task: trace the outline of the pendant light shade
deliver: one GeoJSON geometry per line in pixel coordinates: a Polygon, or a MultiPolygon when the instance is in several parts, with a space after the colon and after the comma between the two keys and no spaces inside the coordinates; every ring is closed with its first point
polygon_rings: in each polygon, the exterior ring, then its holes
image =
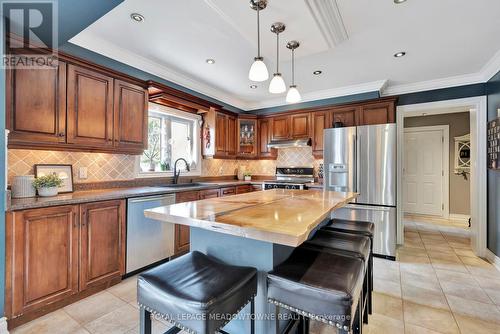
{"type": "Polygon", "coordinates": [[[282,93],[286,91],[286,85],[280,72],[279,71],[279,34],[285,30],[285,25],[280,22],[276,22],[271,27],[271,32],[276,33],[276,53],[277,57],[276,64],[276,71],[274,74],[269,86],[269,92],[273,94],[278,94],[282,93]]]}
{"type": "Polygon", "coordinates": [[[249,75],[248,76],[251,81],[260,82],[268,80],[269,76],[267,67],[263,61],[263,58],[260,53],[260,10],[267,8],[267,0],[250,0],[250,4],[251,8],[257,11],[257,32],[258,54],[254,59],[254,61],[249,71],[249,75]]]}
{"type": "Polygon", "coordinates": [[[269,76],[268,70],[264,62],[262,57],[256,57],[250,69],[249,74],[249,78],[251,81],[260,82],[268,80],[269,76]]]}
{"type": "Polygon", "coordinates": [[[286,97],[286,102],[289,103],[296,103],[301,101],[301,96],[295,84],[295,80],[294,71],[295,70],[294,55],[295,49],[297,49],[300,45],[301,44],[297,41],[291,41],[287,43],[287,48],[291,50],[292,52],[292,85],[290,85],[290,87],[286,97]]]}
{"type": "Polygon", "coordinates": [[[269,88],[269,92],[274,94],[278,94],[282,93],[286,91],[286,85],[281,74],[282,73],[275,73],[270,83],[269,88]]]}
{"type": "Polygon", "coordinates": [[[289,103],[296,103],[301,101],[301,96],[296,86],[292,85],[289,89],[286,98],[286,102],[289,103]]]}

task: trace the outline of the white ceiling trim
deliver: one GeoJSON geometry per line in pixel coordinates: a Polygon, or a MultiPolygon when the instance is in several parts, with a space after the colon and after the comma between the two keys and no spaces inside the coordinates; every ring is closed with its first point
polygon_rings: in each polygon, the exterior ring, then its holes
{"type": "MultiPolygon", "coordinates": [[[[380,92],[387,84],[387,80],[380,80],[377,81],[355,85],[348,86],[325,90],[318,91],[314,92],[306,93],[302,95],[302,102],[307,102],[331,98],[346,96],[371,92],[375,91],[380,92]]],[[[266,108],[281,106],[285,105],[285,96],[281,96],[281,97],[270,100],[263,101],[251,104],[249,104],[249,110],[252,110],[266,108]]]]}
{"type": "Polygon", "coordinates": [[[78,35],[71,39],[70,42],[95,52],[139,69],[197,92],[226,103],[238,108],[245,110],[246,106],[246,102],[224,93],[207,84],[202,83],[193,79],[166,66],[161,65],[135,53],[104,40],[88,33],[78,35]]]}
{"type": "Polygon", "coordinates": [[[407,84],[397,85],[390,85],[381,91],[381,96],[386,96],[403,94],[438,89],[447,88],[479,83],[485,83],[500,70],[500,49],[481,69],[479,72],[471,74],[438,79],[407,84]]]}
{"type": "Polygon", "coordinates": [[[330,48],[332,48],[348,39],[348,34],[345,26],[336,0],[305,0],[306,4],[323,36],[330,48]]]}

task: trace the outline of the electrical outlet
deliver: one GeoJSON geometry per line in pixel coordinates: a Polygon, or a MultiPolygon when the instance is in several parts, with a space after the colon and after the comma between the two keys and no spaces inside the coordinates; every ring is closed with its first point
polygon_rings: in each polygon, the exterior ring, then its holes
{"type": "Polygon", "coordinates": [[[223,167],[220,167],[219,170],[219,175],[223,175],[223,167]]]}
{"type": "Polygon", "coordinates": [[[500,118],[500,108],[498,109],[497,110],[497,118],[500,118]]]}
{"type": "Polygon", "coordinates": [[[86,167],[80,167],[79,170],[79,178],[82,179],[87,179],[88,175],[87,176],[88,172],[88,168],[86,167]]]}

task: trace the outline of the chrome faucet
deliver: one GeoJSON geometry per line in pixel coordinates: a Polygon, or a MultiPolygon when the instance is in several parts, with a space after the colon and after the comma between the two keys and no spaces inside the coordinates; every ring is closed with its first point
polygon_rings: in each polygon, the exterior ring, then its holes
{"type": "Polygon", "coordinates": [[[181,170],[177,171],[177,164],[179,160],[185,161],[184,162],[186,166],[186,171],[190,171],[190,168],[188,163],[184,158],[180,158],[176,160],[174,164],[174,176],[173,183],[176,184],[178,183],[178,180],[180,175],[180,171],[181,170]]]}

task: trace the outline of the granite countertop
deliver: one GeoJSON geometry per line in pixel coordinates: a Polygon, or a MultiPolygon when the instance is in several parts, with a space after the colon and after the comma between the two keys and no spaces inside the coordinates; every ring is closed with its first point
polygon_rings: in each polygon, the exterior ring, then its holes
{"type": "Polygon", "coordinates": [[[145,216],[161,221],[185,225],[242,237],[295,247],[307,240],[309,234],[335,210],[346,205],[359,195],[355,193],[345,193],[329,191],[272,189],[264,191],[176,204],[145,210],[145,216]]]}
{"type": "Polygon", "coordinates": [[[254,184],[262,184],[262,181],[241,181],[235,180],[233,181],[218,181],[200,182],[200,186],[180,187],[172,188],[160,186],[149,186],[105,189],[78,191],[71,193],[62,194],[52,197],[11,198],[7,211],[14,211],[28,209],[54,206],[78,204],[99,201],[157,195],[189,191],[194,191],[224,187],[254,184]]]}

